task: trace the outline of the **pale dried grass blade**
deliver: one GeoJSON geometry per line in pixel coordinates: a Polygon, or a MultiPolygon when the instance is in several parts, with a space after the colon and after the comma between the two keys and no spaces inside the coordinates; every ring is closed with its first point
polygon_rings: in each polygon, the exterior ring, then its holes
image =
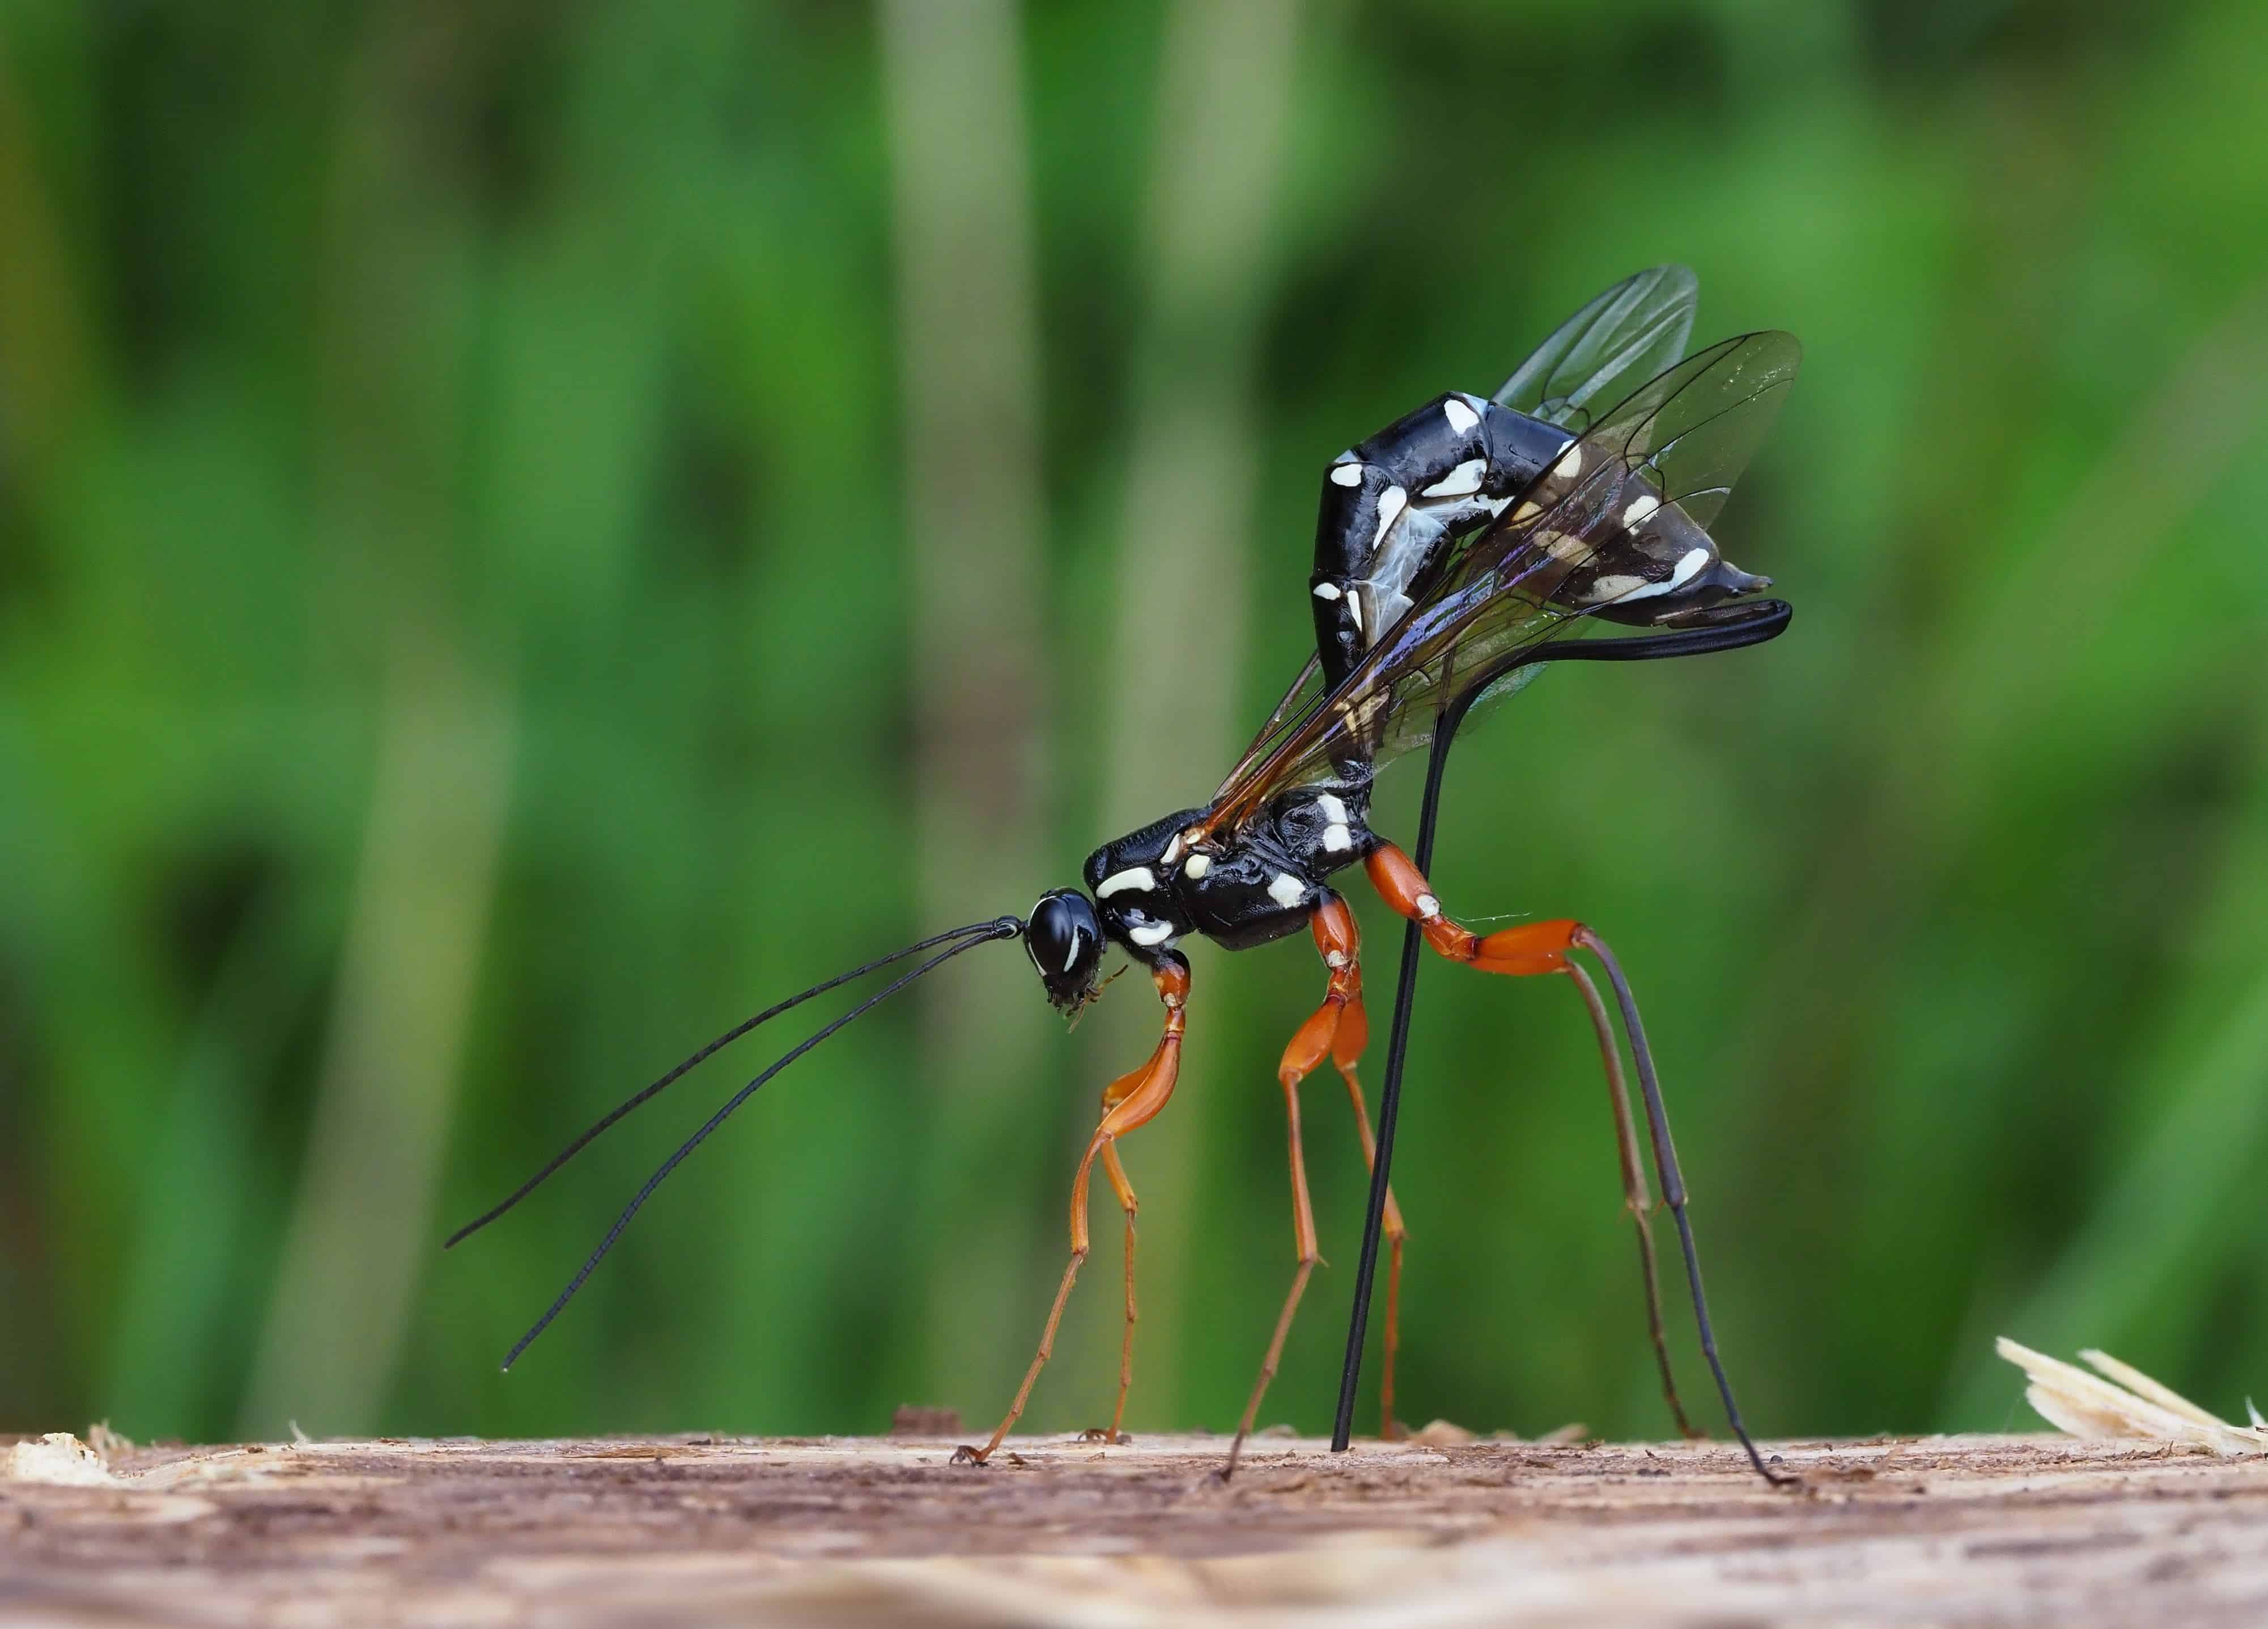
{"type": "Polygon", "coordinates": [[[2083,1439],[2124,1438],[2204,1448],[2225,1456],[2268,1454],[2268,1430],[2235,1426],[2208,1413],[2167,1388],[2097,1351],[2082,1353],[2097,1368],[2138,1384],[2132,1389],[2036,1352],[2002,1336],[1995,1345],[2000,1356],[2024,1369],[2030,1382],[2026,1399],[2043,1418],[2068,1434],[2083,1439]]]}
{"type": "Polygon", "coordinates": [[[2110,1381],[2208,1429],[2226,1427],[2227,1423],[2135,1368],[2097,1349],[2080,1349],[2080,1358],[2110,1381]]]}

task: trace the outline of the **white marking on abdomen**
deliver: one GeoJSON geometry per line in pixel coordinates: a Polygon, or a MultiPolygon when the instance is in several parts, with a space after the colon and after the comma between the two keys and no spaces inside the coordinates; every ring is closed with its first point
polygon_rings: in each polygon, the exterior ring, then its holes
{"type": "Polygon", "coordinates": [[[1453,431],[1460,435],[1468,434],[1479,422],[1479,417],[1468,404],[1452,395],[1442,404],[1445,416],[1453,431]]]}
{"type": "Polygon", "coordinates": [[[1171,922],[1157,922],[1129,929],[1128,938],[1138,946],[1151,947],[1161,943],[1174,936],[1174,929],[1171,922]]]}
{"type": "Polygon", "coordinates": [[[1095,894],[1098,899],[1125,890],[1153,892],[1157,889],[1157,880],[1152,870],[1145,866],[1129,869],[1112,875],[1096,888],[1095,894]]]}
{"type": "Polygon", "coordinates": [[[1447,475],[1421,492],[1421,497],[1436,498],[1469,495],[1479,491],[1486,465],[1485,459],[1475,459],[1460,463],[1447,475]]]}
{"type": "Polygon", "coordinates": [[[1440,916],[1441,912],[1438,899],[1429,893],[1421,895],[1416,902],[1416,910],[1420,920],[1430,920],[1440,916]]]}
{"type": "Polygon", "coordinates": [[[1379,519],[1372,546],[1374,550],[1407,506],[1408,494],[1400,486],[1390,486],[1380,498],[1378,507],[1379,519]]]}
{"type": "Polygon", "coordinates": [[[1624,603],[1667,594],[1676,591],[1699,572],[1711,556],[1706,548],[1695,548],[1682,557],[1668,580],[1648,583],[1633,576],[1617,576],[1598,579],[1591,597],[1595,600],[1610,598],[1624,603]]]}
{"type": "Polygon", "coordinates": [[[1300,879],[1286,872],[1278,872],[1268,888],[1269,896],[1281,906],[1287,909],[1296,906],[1303,899],[1307,887],[1300,879]]]}

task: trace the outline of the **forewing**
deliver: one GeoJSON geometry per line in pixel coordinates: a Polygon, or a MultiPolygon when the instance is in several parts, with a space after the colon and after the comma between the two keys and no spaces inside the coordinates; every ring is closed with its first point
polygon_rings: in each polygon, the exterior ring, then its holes
{"type": "Polygon", "coordinates": [[[1697,278],[1686,266],[1668,265],[1649,269],[1611,286],[1565,321],[1501,387],[1492,398],[1502,406],[1580,431],[1588,430],[1594,410],[1620,402],[1636,383],[1657,375],[1682,357],[1690,337],[1697,300],[1697,278]]]}
{"type": "Polygon", "coordinates": [[[1223,781],[1224,790],[1251,772],[1276,747],[1303,726],[1322,700],[1320,659],[1310,656],[1256,735],[1223,781]]]}
{"type": "Polygon", "coordinates": [[[1651,483],[1665,502],[1675,503],[1697,527],[1709,527],[1774,422],[1800,365],[1800,345],[1792,335],[1778,331],[1760,331],[1725,340],[1697,353],[1650,381],[1615,410],[1594,439],[1616,452],[1626,467],[1651,483]]]}
{"type": "Polygon", "coordinates": [[[1209,829],[1233,830],[1290,787],[1343,778],[1347,763],[1377,767],[1430,741],[1439,716],[1459,697],[1506,676],[1508,660],[1543,641],[1587,630],[1588,614],[1613,601],[1572,603],[1563,594],[1570,579],[1617,545],[1631,504],[1642,496],[1676,505],[1705,528],[1778,413],[1800,359],[1793,336],[1771,331],[1724,340],[1648,380],[1573,444],[1580,460],[1563,456],[1504,517],[1457,545],[1436,565],[1409,612],[1332,692],[1300,703],[1295,688],[1214,800],[1209,829]]]}

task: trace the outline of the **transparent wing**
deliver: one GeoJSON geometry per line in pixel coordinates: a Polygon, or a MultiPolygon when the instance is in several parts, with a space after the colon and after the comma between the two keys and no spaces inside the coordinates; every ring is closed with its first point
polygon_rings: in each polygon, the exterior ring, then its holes
{"type": "Polygon", "coordinates": [[[1618,550],[1627,549],[1632,506],[1674,505],[1698,527],[1712,520],[1777,414],[1800,364],[1800,348],[1790,335],[1767,331],[1722,341],[1655,376],[1606,414],[1502,518],[1445,553],[1414,593],[1412,609],[1332,691],[1301,701],[1297,685],[1215,797],[1206,825],[1211,831],[1233,830],[1292,786],[1346,779],[1430,741],[1439,716],[1459,697],[1505,676],[1506,660],[1540,642],[1587,630],[1589,614],[1616,601],[1595,597],[1596,585],[1615,580],[1618,550]]]}
{"type": "MultiPolygon", "coordinates": [[[[1688,343],[1697,302],[1697,277],[1683,265],[1665,265],[1643,270],[1608,288],[1565,321],[1501,387],[1493,398],[1498,403],[1578,431],[1587,429],[1594,404],[1623,402],[1633,381],[1657,377],[1681,356],[1688,343]]],[[[1296,677],[1225,784],[1233,785],[1300,725],[1320,701],[1319,663],[1312,659],[1296,677]]]]}
{"type": "Polygon", "coordinates": [[[1686,266],[1667,265],[1644,270],[1610,287],[1567,319],[1502,386],[1492,399],[1503,406],[1580,431],[1589,429],[1593,409],[1621,402],[1637,382],[1654,377],[1677,361],[1689,342],[1697,301],[1697,278],[1686,266]]]}
{"type": "Polygon", "coordinates": [[[1273,711],[1224,781],[1224,787],[1233,784],[1248,772],[1290,733],[1299,727],[1322,699],[1321,665],[1319,658],[1311,655],[1300,669],[1273,711]]]}

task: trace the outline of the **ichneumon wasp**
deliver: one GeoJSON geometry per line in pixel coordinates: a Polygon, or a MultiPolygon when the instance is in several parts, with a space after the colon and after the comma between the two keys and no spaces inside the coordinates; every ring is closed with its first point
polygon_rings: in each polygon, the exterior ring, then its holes
{"type": "MultiPolygon", "coordinates": [[[[1049,890],[1032,910],[941,932],[816,985],[739,1024],[603,1117],[504,1200],[447,1240],[451,1246],[503,1214],[600,1133],[730,1042],[814,996],[926,952],[932,954],[816,1031],[741,1087],[655,1171],[556,1299],[505,1358],[506,1368],[558,1315],[662,1180],[752,1094],[807,1050],[954,956],[983,943],[1020,937],[1051,1004],[1071,1017],[1100,996],[1105,954],[1114,946],[1147,970],[1163,1009],[1163,1034],[1147,1061],[1111,1082],[1071,1186],[1070,1254],[1038,1349],[1005,1418],[983,1448],[961,1448],[955,1461],[986,1462],[1023,1412],[1090,1245],[1087,1199],[1098,1161],[1126,1218],[1127,1320],[1109,1441],[1119,1437],[1131,1374],[1136,1199],[1116,1144],[1165,1109],[1175,1083],[1191,975],[1178,942],[1195,934],[1236,951],[1308,931],[1325,965],[1326,994],[1285,1048],[1278,1073],[1288,1116],[1297,1266],[1222,1474],[1233,1471],[1319,1255],[1304,1168],[1299,1087],[1328,1058],[1344,1080],[1364,1154],[1378,1176],[1378,1154],[1356,1067],[1367,1037],[1356,922],[1329,879],[1359,864],[1388,906],[1411,924],[1388,1084],[1389,1115],[1419,940],[1445,960],[1502,976],[1564,975],[1591,1017],[1609,1089],[1627,1204],[1636,1223],[1653,1339],[1668,1404],[1684,1430],[1660,1320],[1648,1194],[1621,1055],[1607,1003],[1575,952],[1593,956],[1606,973],[1638,1076],[1658,1179],[1675,1220],[1703,1345],[1731,1427],[1758,1472],[1777,1482],[1747,1434],[1715,1347],[1659,1083],[1628,979],[1604,940],[1580,921],[1551,919],[1478,935],[1447,915],[1418,862],[1368,824],[1373,778],[1396,755],[1435,743],[1418,853],[1427,855],[1446,743],[1476,704],[1516,691],[1551,660],[1675,657],[1757,643],[1784,630],[1791,611],[1722,557],[1707,529],[1770,424],[1799,366],[1800,347],[1783,332],[1750,332],[1685,356],[1697,289],[1690,269],[1661,266],[1624,279],[1571,316],[1491,398],[1447,392],[1338,456],[1326,469],[1309,590],[1318,649],[1209,803],[1168,814],[1092,852],[1080,887],[1049,890]],[[1656,630],[1607,639],[1579,639],[1602,621],[1656,630]]],[[[1404,1223],[1389,1189],[1378,1187],[1389,1254],[1381,1410],[1390,1436],[1404,1223]]]]}

